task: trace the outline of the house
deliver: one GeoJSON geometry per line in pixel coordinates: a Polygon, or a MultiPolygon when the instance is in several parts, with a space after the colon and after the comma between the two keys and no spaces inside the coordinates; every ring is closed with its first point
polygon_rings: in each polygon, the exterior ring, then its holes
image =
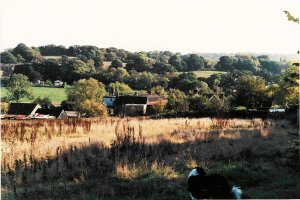
{"type": "Polygon", "coordinates": [[[116,97],[114,96],[104,96],[103,99],[104,106],[105,104],[106,106],[107,107],[110,114],[114,114],[114,109],[113,109],[115,105],[115,103],[116,97]]]}
{"type": "Polygon", "coordinates": [[[112,108],[114,107],[116,99],[116,96],[104,96],[103,98],[103,102],[107,107],[112,108]]]}
{"type": "Polygon", "coordinates": [[[63,82],[59,80],[55,80],[57,81],[54,81],[54,86],[61,87],[63,86],[63,82]]]}
{"type": "Polygon", "coordinates": [[[34,119],[54,119],[54,117],[49,115],[46,115],[37,113],[31,118],[34,119]]]}
{"type": "Polygon", "coordinates": [[[64,110],[60,107],[52,107],[54,108],[47,109],[43,109],[41,108],[36,111],[36,115],[33,117],[36,119],[67,119],[68,117],[64,110]]]}
{"type": "Polygon", "coordinates": [[[115,104],[114,108],[115,110],[115,114],[124,115],[129,115],[131,116],[138,115],[153,114],[153,106],[163,103],[165,105],[168,101],[157,95],[149,94],[142,94],[140,95],[129,95],[117,96],[115,100],[115,104]]]}
{"type": "Polygon", "coordinates": [[[39,104],[29,103],[11,103],[9,107],[9,109],[7,113],[10,116],[15,115],[15,118],[18,119],[27,119],[33,117],[36,112],[41,106],[39,104]]]}
{"type": "Polygon", "coordinates": [[[141,97],[146,97],[147,99],[147,103],[145,103],[149,106],[152,106],[162,103],[165,105],[166,105],[168,101],[167,100],[163,98],[158,95],[154,94],[142,94],[138,96],[141,97]]]}
{"type": "Polygon", "coordinates": [[[65,111],[65,113],[68,119],[69,118],[81,118],[79,117],[86,115],[84,114],[79,113],[81,112],[75,111],[65,111]]]}
{"type": "Polygon", "coordinates": [[[125,107],[125,114],[129,116],[141,115],[145,115],[147,110],[145,109],[147,109],[147,105],[145,104],[126,104],[125,107]]]}

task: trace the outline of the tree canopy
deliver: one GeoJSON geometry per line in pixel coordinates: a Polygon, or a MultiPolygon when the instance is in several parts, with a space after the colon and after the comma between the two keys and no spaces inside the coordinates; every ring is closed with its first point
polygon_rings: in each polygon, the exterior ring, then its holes
{"type": "Polygon", "coordinates": [[[27,98],[31,98],[32,96],[31,84],[26,76],[22,74],[14,74],[11,78],[7,86],[8,96],[10,100],[18,102],[20,101],[20,99],[27,97],[27,98]]]}
{"type": "Polygon", "coordinates": [[[14,55],[7,51],[6,51],[4,53],[3,51],[0,55],[1,61],[1,63],[17,63],[17,59],[14,55]]]}
{"type": "Polygon", "coordinates": [[[74,109],[81,112],[82,113],[86,113],[88,117],[89,116],[93,117],[98,116],[106,116],[107,114],[106,108],[103,104],[103,97],[106,93],[106,91],[104,85],[96,80],[92,78],[88,79],[82,79],[77,82],[75,82],[73,87],[68,90],[67,91],[67,97],[68,101],[72,104],[74,109]]]}
{"type": "Polygon", "coordinates": [[[237,79],[236,94],[236,104],[239,106],[244,106],[248,108],[248,109],[263,108],[270,108],[272,104],[271,98],[268,96],[266,91],[267,89],[264,79],[260,77],[258,77],[250,75],[245,75],[237,79]]]}

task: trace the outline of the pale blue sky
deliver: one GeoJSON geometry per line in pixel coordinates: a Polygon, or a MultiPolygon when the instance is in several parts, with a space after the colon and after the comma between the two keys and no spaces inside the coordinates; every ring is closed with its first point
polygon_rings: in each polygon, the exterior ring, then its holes
{"type": "Polygon", "coordinates": [[[225,52],[229,53],[244,52],[271,53],[294,53],[300,48],[300,25],[288,21],[283,11],[288,10],[296,16],[300,16],[300,0],[0,0],[1,4],[0,13],[1,18],[0,25],[0,51],[14,47],[21,41],[29,46],[37,46],[50,44],[63,45],[67,47],[71,45],[94,45],[100,47],[115,47],[133,51],[167,50],[184,53],[193,52],[225,52]]]}

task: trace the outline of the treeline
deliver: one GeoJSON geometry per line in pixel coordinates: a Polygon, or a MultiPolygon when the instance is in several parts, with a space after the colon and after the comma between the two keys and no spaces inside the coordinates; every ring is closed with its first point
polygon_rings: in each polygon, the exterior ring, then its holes
{"type": "MultiPolygon", "coordinates": [[[[93,46],[70,46],[68,49],[63,46],[50,45],[30,48],[21,43],[14,48],[1,53],[1,63],[27,63],[16,68],[16,72],[26,74],[31,81],[40,80],[60,80],[71,83],[84,77],[95,77],[101,80],[101,75],[110,80],[102,80],[105,82],[122,81],[115,78],[110,78],[120,66],[128,72],[151,72],[156,79],[156,74],[165,76],[166,73],[173,74],[176,72],[186,72],[204,70],[216,70],[230,72],[235,70],[246,71],[254,75],[263,77],[269,83],[273,83],[278,81],[278,76],[281,72],[281,70],[287,67],[287,63],[280,62],[271,60],[269,56],[264,55],[255,57],[247,55],[221,56],[218,61],[208,60],[196,54],[181,55],[180,53],[174,53],[167,51],[143,52],[134,53],[126,51],[122,49],[112,48],[100,48],[93,46]],[[104,67],[103,62],[110,60],[111,64],[108,69],[104,67]],[[45,56],[59,56],[61,59],[44,59],[45,56]]],[[[146,76],[151,79],[152,77],[144,73],[142,76],[146,76]]]]}
{"type": "Polygon", "coordinates": [[[30,48],[23,44],[19,44],[16,48],[1,53],[1,62],[8,63],[21,62],[14,69],[14,74],[23,74],[27,76],[32,83],[38,80],[51,81],[60,80],[70,84],[81,79],[87,79],[92,78],[106,85],[109,93],[116,92],[132,92],[132,90],[142,90],[164,96],[164,91],[171,91],[175,90],[176,96],[175,100],[182,96],[189,97],[189,103],[182,104],[183,106],[178,110],[183,110],[189,104],[189,109],[196,110],[207,107],[206,103],[213,96],[218,97],[221,102],[231,102],[227,105],[236,106],[245,106],[248,108],[254,108],[269,107],[273,104],[297,103],[296,93],[297,87],[297,68],[293,67],[289,63],[274,61],[267,55],[255,56],[245,55],[225,56],[221,56],[217,62],[206,59],[196,54],[190,54],[184,55],[167,51],[143,52],[139,52],[135,53],[115,48],[98,48],[94,46],[72,46],[68,48],[61,46],[50,45],[30,48]],[[207,78],[197,77],[192,71],[198,71],[201,70],[216,70],[228,72],[225,74],[215,74],[207,78]],[[45,59],[44,56],[58,56],[60,59],[45,59]],[[111,64],[106,68],[103,63],[110,60],[111,64]]]}
{"type": "Polygon", "coordinates": [[[251,56],[247,55],[225,56],[221,56],[217,62],[215,59],[206,59],[198,54],[189,54],[183,55],[179,53],[175,53],[168,51],[137,52],[131,52],[115,48],[99,48],[95,46],[83,46],[75,45],[68,48],[61,45],[49,45],[37,47],[29,47],[22,43],[20,43],[14,48],[1,53],[1,63],[17,63],[42,62],[44,56],[74,57],[86,63],[93,64],[96,68],[102,67],[104,61],[112,61],[112,67],[117,67],[121,66],[121,63],[126,63],[126,70],[135,70],[139,72],[148,71],[159,73],[180,71],[178,72],[184,72],[202,70],[211,70],[230,71],[234,69],[241,70],[248,70],[254,72],[265,70],[274,73],[278,73],[286,63],[274,61],[273,62],[269,56],[251,56]]]}

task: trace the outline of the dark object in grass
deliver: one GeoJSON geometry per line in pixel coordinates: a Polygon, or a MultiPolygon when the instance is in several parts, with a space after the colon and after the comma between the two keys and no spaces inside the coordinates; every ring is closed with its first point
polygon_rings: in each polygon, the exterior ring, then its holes
{"type": "Polygon", "coordinates": [[[207,175],[203,168],[197,167],[195,167],[190,173],[188,177],[188,190],[192,199],[192,200],[201,199],[211,199],[209,198],[218,199],[241,199],[242,191],[239,187],[233,186],[231,189],[225,177],[221,176],[223,175],[215,174],[207,175]]]}

